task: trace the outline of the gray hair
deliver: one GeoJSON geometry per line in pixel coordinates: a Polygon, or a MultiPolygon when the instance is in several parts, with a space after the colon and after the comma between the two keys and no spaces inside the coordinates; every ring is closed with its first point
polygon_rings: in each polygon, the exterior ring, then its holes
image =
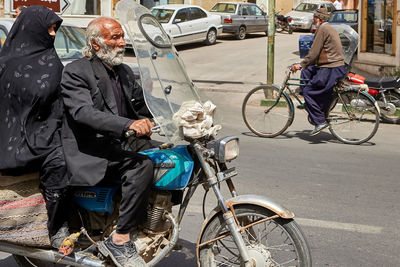
{"type": "Polygon", "coordinates": [[[104,41],[101,34],[101,26],[97,23],[90,23],[87,28],[85,38],[86,36],[86,46],[83,48],[82,53],[83,56],[88,58],[91,59],[95,56],[96,52],[92,44],[92,40],[98,44],[102,44],[104,41]]]}

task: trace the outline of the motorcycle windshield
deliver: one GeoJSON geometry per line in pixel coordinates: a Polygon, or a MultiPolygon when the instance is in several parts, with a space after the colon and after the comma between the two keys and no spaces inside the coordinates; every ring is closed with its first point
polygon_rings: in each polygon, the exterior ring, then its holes
{"type": "Polygon", "coordinates": [[[183,63],[180,59],[177,52],[162,27],[148,9],[131,0],[123,0],[117,3],[115,12],[119,20],[125,27],[127,33],[132,43],[139,67],[144,96],[147,106],[161,130],[169,140],[175,140],[179,138],[177,123],[174,123],[173,116],[179,109],[183,103],[190,101],[196,101],[203,103],[196,88],[186,73],[183,63]]]}
{"type": "Polygon", "coordinates": [[[357,49],[359,40],[359,35],[353,28],[348,25],[344,24],[339,24],[337,25],[332,25],[336,30],[339,34],[342,43],[344,60],[347,65],[351,65],[351,63],[357,49]]]}

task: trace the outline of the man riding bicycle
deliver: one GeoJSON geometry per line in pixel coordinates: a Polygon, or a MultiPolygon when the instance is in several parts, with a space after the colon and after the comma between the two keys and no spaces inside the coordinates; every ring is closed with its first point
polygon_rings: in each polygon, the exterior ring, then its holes
{"type": "Polygon", "coordinates": [[[300,88],[300,92],[304,97],[306,103],[305,107],[309,114],[310,121],[315,127],[310,136],[316,135],[329,126],[326,120],[326,112],[328,111],[332,96],[333,88],[337,81],[343,77],[346,73],[341,41],[338,33],[328,22],[330,15],[325,8],[319,8],[314,14],[314,23],[317,27],[313,43],[309,52],[305,58],[298,64],[293,64],[290,71],[295,72],[301,69],[301,78],[307,80],[300,88]]]}

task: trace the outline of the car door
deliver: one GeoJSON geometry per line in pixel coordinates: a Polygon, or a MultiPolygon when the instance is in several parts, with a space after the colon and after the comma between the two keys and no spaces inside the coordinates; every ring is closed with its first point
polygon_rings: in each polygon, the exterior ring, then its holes
{"type": "Polygon", "coordinates": [[[255,20],[256,30],[259,31],[266,32],[267,30],[268,21],[267,18],[266,14],[256,5],[252,5],[250,6],[251,10],[251,14],[254,15],[255,20]]]}
{"type": "Polygon", "coordinates": [[[189,19],[189,8],[183,8],[176,11],[175,16],[171,22],[171,27],[170,31],[168,31],[173,39],[173,44],[183,43],[187,42],[192,31],[192,27],[191,23],[189,19]]]}
{"type": "Polygon", "coordinates": [[[195,7],[190,7],[189,12],[189,17],[192,27],[191,26],[192,34],[189,38],[194,41],[197,40],[205,40],[208,30],[210,22],[208,18],[207,13],[202,10],[202,9],[195,7]]]}
{"type": "Polygon", "coordinates": [[[252,12],[251,7],[250,5],[246,4],[242,4],[240,7],[239,12],[240,12],[243,23],[244,24],[246,25],[246,32],[248,33],[256,31],[257,28],[255,19],[255,15],[251,15],[252,12]]]}

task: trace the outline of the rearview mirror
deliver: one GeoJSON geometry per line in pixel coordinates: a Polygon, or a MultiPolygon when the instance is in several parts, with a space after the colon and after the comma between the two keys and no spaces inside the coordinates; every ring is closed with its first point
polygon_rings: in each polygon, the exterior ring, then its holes
{"type": "Polygon", "coordinates": [[[174,24],[179,23],[183,20],[179,19],[175,19],[173,22],[174,24]]]}

